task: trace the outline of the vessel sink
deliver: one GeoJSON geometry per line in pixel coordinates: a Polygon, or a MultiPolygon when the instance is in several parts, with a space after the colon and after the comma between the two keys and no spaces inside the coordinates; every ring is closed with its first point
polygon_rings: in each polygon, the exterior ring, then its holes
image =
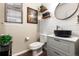
{"type": "Polygon", "coordinates": [[[62,37],[71,37],[72,31],[70,30],[54,30],[54,32],[55,36],[62,37]]]}

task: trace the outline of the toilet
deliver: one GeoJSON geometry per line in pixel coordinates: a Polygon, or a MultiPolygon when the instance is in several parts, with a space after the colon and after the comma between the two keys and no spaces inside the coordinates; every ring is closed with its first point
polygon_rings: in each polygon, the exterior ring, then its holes
{"type": "Polygon", "coordinates": [[[40,35],[40,42],[34,42],[29,45],[30,49],[33,51],[32,55],[34,56],[38,56],[42,54],[43,52],[43,47],[46,42],[46,38],[47,40],[46,36],[42,35],[40,35]]]}

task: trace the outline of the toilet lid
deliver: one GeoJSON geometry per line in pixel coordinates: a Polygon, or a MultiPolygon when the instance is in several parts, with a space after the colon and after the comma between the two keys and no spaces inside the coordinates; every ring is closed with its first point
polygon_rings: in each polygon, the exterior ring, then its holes
{"type": "Polygon", "coordinates": [[[34,47],[32,48],[36,47],[39,47],[43,45],[43,43],[39,42],[35,42],[31,44],[30,43],[30,47],[34,47]]]}

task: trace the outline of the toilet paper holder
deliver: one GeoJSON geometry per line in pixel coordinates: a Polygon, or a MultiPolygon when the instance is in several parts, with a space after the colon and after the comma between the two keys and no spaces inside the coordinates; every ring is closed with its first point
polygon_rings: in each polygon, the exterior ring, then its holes
{"type": "Polygon", "coordinates": [[[28,41],[30,38],[29,37],[25,37],[25,41],[28,41]]]}

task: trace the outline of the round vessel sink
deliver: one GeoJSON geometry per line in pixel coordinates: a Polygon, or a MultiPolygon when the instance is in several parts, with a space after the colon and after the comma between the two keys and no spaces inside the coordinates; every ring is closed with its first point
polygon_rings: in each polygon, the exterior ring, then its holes
{"type": "Polygon", "coordinates": [[[70,30],[54,30],[54,32],[55,36],[62,37],[71,37],[72,31],[70,30]]]}

